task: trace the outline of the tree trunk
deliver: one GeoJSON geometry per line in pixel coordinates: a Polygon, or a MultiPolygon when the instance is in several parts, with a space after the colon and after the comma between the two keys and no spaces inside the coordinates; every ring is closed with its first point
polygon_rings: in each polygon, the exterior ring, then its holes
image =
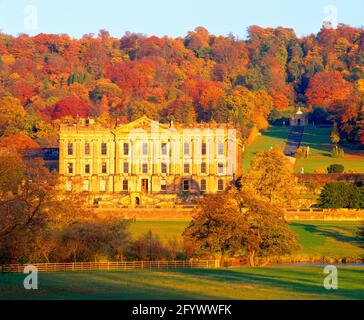
{"type": "Polygon", "coordinates": [[[249,252],[248,253],[248,263],[250,267],[255,267],[255,252],[254,250],[249,252]]]}
{"type": "Polygon", "coordinates": [[[224,268],[225,257],[225,253],[223,252],[222,251],[220,258],[220,268],[224,268]]]}

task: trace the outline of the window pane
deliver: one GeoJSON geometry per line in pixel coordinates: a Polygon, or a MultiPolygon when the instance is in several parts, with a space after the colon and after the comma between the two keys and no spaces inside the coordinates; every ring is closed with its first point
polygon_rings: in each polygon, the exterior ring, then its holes
{"type": "Polygon", "coordinates": [[[102,166],[102,174],[106,174],[107,172],[107,167],[106,163],[103,163],[102,166]]]}
{"type": "Polygon", "coordinates": [[[184,155],[189,155],[190,153],[190,143],[184,143],[184,155]]]}
{"type": "Polygon", "coordinates": [[[129,181],[125,180],[123,182],[123,191],[128,191],[128,182],[129,181]]]}
{"type": "Polygon", "coordinates": [[[205,162],[201,163],[201,172],[202,174],[206,174],[207,172],[207,167],[205,162]]]}
{"type": "Polygon", "coordinates": [[[129,163],[128,162],[124,162],[123,167],[123,172],[126,174],[130,173],[129,172],[129,163]]]}
{"type": "Polygon", "coordinates": [[[101,151],[102,155],[107,155],[107,144],[106,143],[102,143],[101,147],[101,151]]]}
{"type": "Polygon", "coordinates": [[[201,180],[201,191],[206,191],[206,180],[201,180]]]}
{"type": "Polygon", "coordinates": [[[123,147],[124,151],[123,149],[124,153],[124,155],[127,156],[129,155],[129,144],[128,143],[124,143],[123,147]]]}
{"type": "Polygon", "coordinates": [[[184,172],[185,174],[189,174],[190,172],[190,164],[184,164],[184,172]]]}
{"type": "Polygon", "coordinates": [[[85,172],[86,174],[90,174],[90,166],[91,165],[87,164],[85,166],[85,172]]]}
{"type": "Polygon", "coordinates": [[[189,180],[184,180],[183,183],[183,191],[189,191],[190,187],[189,189],[189,180]]]}
{"type": "Polygon", "coordinates": [[[224,191],[224,181],[223,180],[219,180],[218,183],[218,191],[224,191]]]}
{"type": "Polygon", "coordinates": [[[69,143],[68,146],[68,155],[73,155],[73,143],[69,143]]]}
{"type": "Polygon", "coordinates": [[[167,145],[166,143],[162,143],[162,155],[167,155],[167,148],[168,150],[167,145]]]}
{"type": "Polygon", "coordinates": [[[85,148],[84,152],[85,150],[85,155],[90,155],[90,144],[89,143],[85,143],[85,148]]]}
{"type": "Polygon", "coordinates": [[[142,173],[146,174],[147,172],[148,174],[148,164],[143,164],[142,169],[142,173]]]}
{"type": "Polygon", "coordinates": [[[218,146],[218,154],[220,155],[224,155],[224,143],[219,143],[218,146]]]}
{"type": "Polygon", "coordinates": [[[148,144],[147,143],[143,143],[143,147],[142,148],[143,150],[142,151],[143,155],[148,155],[148,144]]]}
{"type": "Polygon", "coordinates": [[[73,174],[73,163],[69,163],[68,166],[68,172],[69,174],[73,174]]]}
{"type": "Polygon", "coordinates": [[[218,174],[223,174],[224,172],[224,167],[223,163],[219,163],[218,166],[218,174]]]}
{"type": "Polygon", "coordinates": [[[207,153],[207,147],[206,143],[202,143],[201,150],[202,155],[206,155],[207,153]]]}
{"type": "Polygon", "coordinates": [[[167,164],[166,163],[162,163],[161,166],[161,173],[166,174],[167,172],[167,164]]]}

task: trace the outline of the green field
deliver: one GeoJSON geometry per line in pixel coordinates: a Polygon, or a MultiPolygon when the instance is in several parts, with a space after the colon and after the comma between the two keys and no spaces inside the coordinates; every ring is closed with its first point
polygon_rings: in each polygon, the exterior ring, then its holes
{"type": "Polygon", "coordinates": [[[253,159],[257,152],[270,150],[271,147],[278,146],[282,149],[284,149],[291,128],[287,126],[278,126],[274,127],[272,126],[267,130],[263,132],[260,136],[258,136],[252,144],[246,147],[243,159],[243,164],[244,170],[248,170],[251,160],[253,159]]]}
{"type": "MultiPolygon", "coordinates": [[[[343,164],[346,171],[352,171],[360,173],[364,173],[364,150],[357,150],[351,149],[347,146],[344,147],[345,153],[345,157],[341,159],[336,159],[331,157],[331,153],[333,146],[330,141],[331,131],[331,127],[315,127],[310,125],[305,128],[305,131],[301,146],[310,146],[310,155],[309,159],[297,159],[295,166],[295,172],[300,173],[303,167],[305,173],[313,173],[317,170],[324,172],[326,172],[327,167],[333,164],[343,164]]],[[[273,146],[277,146],[284,149],[291,127],[285,126],[272,126],[255,139],[255,140],[251,145],[246,147],[243,163],[244,170],[248,169],[251,161],[257,152],[268,150],[273,146]]]]}
{"type": "MultiPolygon", "coordinates": [[[[364,250],[358,246],[355,234],[359,223],[355,222],[292,222],[291,226],[293,230],[297,235],[302,248],[297,254],[310,255],[316,255],[328,257],[356,257],[364,254],[364,250]]],[[[162,241],[167,241],[174,238],[180,239],[182,233],[186,226],[188,226],[189,221],[137,221],[131,225],[132,234],[136,237],[146,233],[150,230],[159,236],[162,241]]]]}
{"type": "Polygon", "coordinates": [[[364,299],[364,267],[339,267],[339,290],[329,291],[324,288],[323,283],[325,276],[322,267],[275,267],[273,268],[260,268],[252,269],[248,268],[205,270],[156,271],[100,272],[39,274],[39,290],[33,291],[26,291],[23,287],[24,274],[7,274],[0,281],[0,299],[68,299],[72,300],[87,299],[102,300],[106,299],[121,300],[130,300],[135,299],[148,300],[165,299],[169,300],[184,299],[224,299],[240,300],[247,299],[251,300],[262,299],[295,299],[299,300],[310,299],[364,299]]]}
{"type": "Polygon", "coordinates": [[[309,159],[297,159],[296,166],[296,172],[301,172],[302,168],[304,168],[305,173],[314,173],[315,170],[325,172],[326,168],[332,164],[340,164],[344,165],[346,172],[351,170],[360,173],[364,172],[364,150],[354,150],[347,147],[344,148],[345,152],[345,157],[341,159],[332,158],[331,153],[333,146],[330,141],[331,132],[332,128],[321,128],[310,126],[306,127],[302,142],[302,146],[309,146],[311,155],[310,155],[309,159]]]}

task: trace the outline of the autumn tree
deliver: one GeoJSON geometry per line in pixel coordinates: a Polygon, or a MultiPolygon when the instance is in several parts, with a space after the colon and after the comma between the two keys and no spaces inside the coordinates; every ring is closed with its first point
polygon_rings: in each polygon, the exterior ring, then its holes
{"type": "Polygon", "coordinates": [[[324,71],[317,74],[311,78],[308,88],[306,92],[306,96],[310,105],[315,106],[327,107],[330,108],[335,101],[341,101],[345,100],[348,96],[352,94],[353,90],[353,86],[348,82],[344,79],[340,73],[336,71],[330,72],[324,71]]]}
{"type": "Polygon", "coordinates": [[[268,151],[258,152],[252,161],[247,175],[244,177],[243,188],[247,190],[252,191],[259,195],[271,204],[283,205],[283,206],[288,207],[295,199],[297,195],[297,188],[296,179],[293,172],[293,166],[287,159],[279,148],[275,147],[268,151]]]}
{"type": "Polygon", "coordinates": [[[199,210],[193,219],[189,227],[185,230],[183,235],[186,241],[191,242],[195,247],[196,253],[214,254],[220,256],[220,266],[224,266],[225,255],[229,253],[235,253],[239,252],[245,254],[247,257],[248,264],[253,268],[256,264],[256,257],[267,258],[273,256],[278,256],[291,253],[295,249],[299,247],[296,237],[285,220],[281,207],[272,205],[250,192],[234,190],[231,190],[225,194],[210,195],[206,197],[199,202],[199,210]]]}
{"type": "Polygon", "coordinates": [[[256,264],[256,257],[264,258],[268,259],[273,256],[280,256],[291,253],[295,250],[299,248],[297,237],[293,232],[284,217],[284,213],[281,206],[273,205],[262,199],[259,195],[244,191],[236,193],[237,200],[242,213],[245,226],[243,235],[241,239],[241,245],[246,251],[248,264],[253,268],[256,264]]]}
{"type": "Polygon", "coordinates": [[[198,205],[199,209],[188,228],[184,231],[183,235],[186,241],[192,242],[196,249],[197,253],[201,253],[218,256],[220,259],[220,266],[224,266],[225,257],[226,253],[238,251],[240,247],[240,241],[243,235],[245,225],[243,219],[242,215],[235,198],[228,194],[222,194],[210,195],[199,201],[198,205]]]}

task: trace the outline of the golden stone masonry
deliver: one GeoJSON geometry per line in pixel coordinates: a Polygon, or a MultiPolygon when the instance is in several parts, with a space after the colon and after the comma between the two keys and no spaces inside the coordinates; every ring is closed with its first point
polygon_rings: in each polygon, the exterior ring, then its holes
{"type": "Polygon", "coordinates": [[[90,200],[110,200],[124,206],[157,205],[166,205],[178,202],[182,197],[197,196],[224,191],[237,177],[241,176],[242,166],[242,146],[237,129],[225,124],[211,124],[179,125],[172,122],[168,125],[159,123],[144,117],[128,124],[119,124],[112,128],[101,127],[91,119],[79,119],[75,122],[62,124],[60,131],[60,164],[61,190],[65,192],[80,193],[85,194],[90,200]]]}

